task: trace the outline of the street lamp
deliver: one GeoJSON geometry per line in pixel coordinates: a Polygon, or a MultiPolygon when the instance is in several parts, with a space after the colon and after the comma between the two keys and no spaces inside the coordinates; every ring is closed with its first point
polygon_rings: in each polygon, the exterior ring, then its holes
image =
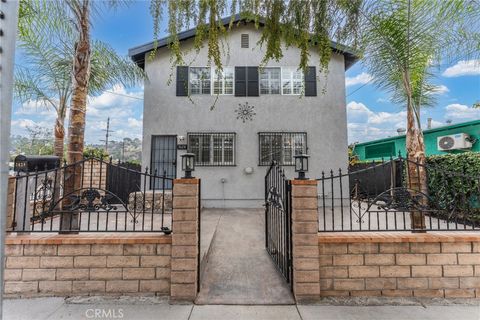
{"type": "Polygon", "coordinates": [[[308,171],[308,161],[309,155],[305,154],[299,154],[294,156],[295,162],[295,172],[298,172],[298,176],[297,179],[299,180],[303,180],[307,179],[304,172],[308,171]]]}
{"type": "Polygon", "coordinates": [[[195,155],[192,153],[186,153],[182,155],[181,154],[182,162],[182,170],[185,171],[185,176],[182,178],[193,178],[191,172],[195,170],[195,155]]]}

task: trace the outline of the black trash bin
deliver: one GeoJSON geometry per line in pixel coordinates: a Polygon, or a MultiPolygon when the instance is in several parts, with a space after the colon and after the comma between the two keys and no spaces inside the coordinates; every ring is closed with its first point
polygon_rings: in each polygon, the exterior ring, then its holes
{"type": "Polygon", "coordinates": [[[15,157],[14,164],[14,171],[17,172],[29,173],[31,172],[55,169],[60,166],[60,158],[57,156],[46,156],[24,155],[19,155],[15,157]]]}

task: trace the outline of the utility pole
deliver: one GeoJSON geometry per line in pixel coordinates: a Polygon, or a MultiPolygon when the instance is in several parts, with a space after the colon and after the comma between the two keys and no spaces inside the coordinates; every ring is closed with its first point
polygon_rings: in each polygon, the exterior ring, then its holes
{"type": "Polygon", "coordinates": [[[107,125],[106,129],[103,129],[101,130],[106,132],[106,138],[103,140],[99,140],[105,142],[105,152],[108,153],[109,134],[115,131],[110,130],[110,119],[108,116],[107,121],[107,125]]]}
{"type": "Polygon", "coordinates": [[[8,176],[9,172],[9,151],[11,122],[12,102],[13,76],[15,49],[15,40],[17,31],[18,11],[18,6],[19,2],[15,0],[1,0],[0,3],[0,102],[0,261],[3,265],[0,265],[0,319],[2,319],[3,312],[4,272],[4,261],[6,229],[7,205],[8,176]]]}

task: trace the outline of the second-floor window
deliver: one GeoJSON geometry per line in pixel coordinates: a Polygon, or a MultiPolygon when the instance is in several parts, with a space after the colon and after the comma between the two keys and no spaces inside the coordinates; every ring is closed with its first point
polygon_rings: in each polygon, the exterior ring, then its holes
{"type": "Polygon", "coordinates": [[[177,66],[176,83],[176,96],[201,95],[234,95],[239,97],[264,95],[268,94],[285,95],[294,95],[317,96],[317,83],[315,67],[309,66],[304,76],[303,70],[299,70],[295,67],[269,67],[261,68],[254,66],[247,66],[225,67],[220,71],[210,67],[199,67],[177,66]]]}
{"type": "Polygon", "coordinates": [[[190,67],[189,70],[190,94],[210,94],[211,82],[211,67],[190,67]]]}
{"type": "Polygon", "coordinates": [[[269,67],[263,69],[260,74],[260,94],[280,94],[281,71],[281,67],[269,67]]]}
{"type": "Polygon", "coordinates": [[[234,69],[231,67],[224,67],[223,70],[213,70],[213,94],[229,95],[233,94],[234,78],[234,69]]]}
{"type": "Polygon", "coordinates": [[[283,67],[281,73],[282,71],[282,94],[287,95],[300,95],[302,91],[304,78],[302,70],[298,70],[297,68],[287,67],[283,67]]]}
{"type": "Polygon", "coordinates": [[[188,152],[195,154],[195,164],[198,166],[231,166],[235,165],[235,133],[188,133],[188,152]]]}

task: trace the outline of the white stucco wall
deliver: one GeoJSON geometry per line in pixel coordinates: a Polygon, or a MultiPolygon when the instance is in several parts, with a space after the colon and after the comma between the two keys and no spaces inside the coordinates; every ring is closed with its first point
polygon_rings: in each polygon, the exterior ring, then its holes
{"type": "MultiPolygon", "coordinates": [[[[317,97],[307,97],[276,95],[262,95],[255,97],[220,96],[213,110],[209,110],[216,99],[216,95],[192,95],[193,103],[187,97],[176,97],[175,70],[171,71],[169,51],[164,48],[158,50],[156,58],[152,60],[147,57],[145,69],[150,80],[145,83],[142,166],[150,166],[152,135],[182,135],[186,137],[188,132],[236,132],[236,167],[197,167],[193,175],[202,179],[202,195],[203,205],[207,207],[258,207],[263,204],[264,190],[264,178],[267,167],[258,165],[259,159],[259,143],[258,132],[270,131],[307,132],[308,152],[310,156],[310,168],[307,177],[318,178],[323,170],[346,168],[348,159],[347,152],[347,127],[346,116],[344,56],[337,54],[333,55],[330,63],[325,94],[321,92],[325,84],[325,75],[317,75],[317,97]],[[256,116],[253,121],[241,122],[234,111],[240,104],[246,102],[255,107],[256,116]],[[248,175],[243,171],[247,167],[254,167],[254,173],[248,175]],[[172,73],[172,81],[168,87],[167,82],[172,73]]],[[[255,44],[261,35],[252,25],[242,26],[229,33],[227,40],[230,46],[229,56],[224,57],[223,62],[225,66],[259,66],[265,51],[255,44]],[[242,33],[250,33],[250,48],[240,48],[240,37],[242,33]]],[[[299,66],[299,49],[290,48],[283,51],[284,56],[279,62],[271,61],[267,66],[299,66]]],[[[205,66],[207,62],[207,47],[198,53],[191,49],[185,57],[186,63],[192,66],[205,66]]],[[[186,151],[177,150],[177,177],[182,177],[180,155],[186,151]]],[[[318,55],[312,52],[309,65],[316,65],[318,74],[318,55]]],[[[181,43],[183,49],[187,50],[192,48],[192,40],[186,40],[181,43]]],[[[293,167],[286,167],[287,177],[295,177],[293,167]]]]}

